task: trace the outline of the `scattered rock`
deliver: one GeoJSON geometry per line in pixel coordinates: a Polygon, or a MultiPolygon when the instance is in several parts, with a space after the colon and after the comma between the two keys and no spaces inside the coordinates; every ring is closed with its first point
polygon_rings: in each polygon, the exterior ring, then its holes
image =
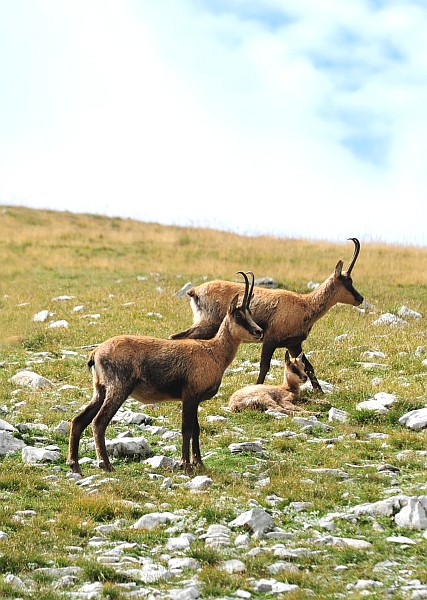
{"type": "Polygon", "coordinates": [[[22,461],[27,464],[34,464],[44,462],[55,462],[60,460],[60,452],[58,451],[39,448],[29,446],[25,446],[22,450],[22,461]]]}
{"type": "Polygon", "coordinates": [[[178,518],[175,514],[168,512],[159,513],[155,512],[153,513],[149,513],[141,517],[132,527],[134,529],[146,529],[151,530],[160,525],[167,524],[174,522],[178,518]]]}
{"type": "Polygon", "coordinates": [[[32,388],[34,390],[39,390],[49,388],[53,386],[52,382],[45,378],[39,375],[32,371],[24,370],[14,375],[10,380],[14,385],[28,387],[32,388]]]}
{"type": "Polygon", "coordinates": [[[258,454],[262,454],[263,452],[262,446],[261,442],[242,442],[240,443],[233,443],[228,446],[229,449],[232,453],[251,452],[258,454]]]}
{"type": "Polygon", "coordinates": [[[177,291],[174,295],[181,298],[188,299],[187,291],[194,287],[192,283],[191,282],[187,282],[180,290],[177,291]]]}
{"type": "Polygon", "coordinates": [[[26,447],[25,441],[16,438],[8,431],[0,431],[0,455],[4,455],[13,452],[19,451],[26,447]]]}
{"type": "Polygon", "coordinates": [[[49,325],[48,327],[51,328],[67,328],[69,327],[69,323],[65,320],[59,320],[57,321],[52,321],[49,325]]]}
{"type": "Polygon", "coordinates": [[[328,413],[328,419],[329,421],[333,421],[346,422],[348,419],[348,413],[345,411],[332,407],[331,407],[328,413]]]}
{"type": "Polygon", "coordinates": [[[422,318],[422,314],[407,307],[403,305],[402,305],[397,312],[398,315],[403,318],[413,318],[417,319],[422,318]]]}
{"type": "Polygon", "coordinates": [[[16,432],[18,431],[16,428],[6,421],[2,419],[0,419],[0,431],[16,432]]]}
{"type": "Polygon", "coordinates": [[[407,321],[404,320],[398,316],[391,313],[383,313],[379,318],[375,320],[372,324],[376,326],[383,325],[388,325],[392,327],[402,327],[408,325],[407,321]]]}
{"type": "Polygon", "coordinates": [[[263,510],[258,508],[254,508],[249,511],[243,513],[229,523],[229,527],[243,527],[259,535],[262,535],[274,528],[274,522],[270,514],[263,510]]]}
{"type": "Polygon", "coordinates": [[[417,430],[424,429],[427,425],[427,408],[423,408],[410,411],[399,418],[399,424],[404,425],[410,429],[417,431],[417,430]]]}

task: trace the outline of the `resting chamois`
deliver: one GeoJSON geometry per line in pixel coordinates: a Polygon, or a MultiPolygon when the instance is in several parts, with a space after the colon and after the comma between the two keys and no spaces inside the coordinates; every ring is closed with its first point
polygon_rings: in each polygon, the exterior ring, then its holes
{"type": "Polygon", "coordinates": [[[182,443],[181,464],[186,473],[194,466],[203,466],[199,444],[198,406],[203,401],[212,398],[218,391],[224,372],[233,360],[242,341],[260,341],[264,332],[252,319],[249,307],[253,292],[254,278],[253,273],[251,286],[245,273],[240,272],[245,280],[245,289],[242,301],[238,306],[238,294],[234,295],[217,333],[211,340],[173,340],[142,336],[121,335],[108,339],[93,350],[87,363],[93,374],[94,395],[91,401],[72,421],[70,430],[68,464],[74,472],[82,474],[78,459],[78,451],[81,434],[92,420],[96,452],[99,466],[106,471],[114,471],[107,454],[105,439],[106,427],[120,407],[129,396],[148,404],[169,401],[182,401],[182,443]],[[190,462],[190,439],[192,443],[192,462],[190,462]]]}
{"type": "Polygon", "coordinates": [[[229,400],[228,405],[233,412],[239,412],[249,409],[263,411],[272,410],[286,414],[303,413],[308,412],[295,404],[300,398],[300,386],[307,381],[302,354],[295,358],[291,358],[288,351],[286,351],[285,360],[284,378],[282,385],[268,385],[262,384],[245,386],[233,393],[229,400]]]}
{"type": "MultiPolygon", "coordinates": [[[[288,290],[255,288],[251,308],[254,320],[263,328],[262,348],[258,384],[262,384],[270,367],[272,357],[276,348],[287,348],[291,356],[295,358],[302,352],[302,343],[308,336],[315,322],[324,315],[330,308],[339,303],[357,306],[363,302],[363,297],[353,286],[351,273],[360,251],[360,242],[355,238],[350,238],[355,246],[354,253],[346,271],[342,271],[343,261],[338,262],[333,273],[318,287],[308,294],[299,294],[288,290]]],[[[224,316],[231,298],[237,293],[242,293],[242,286],[238,283],[218,280],[205,283],[190,289],[187,293],[190,297],[191,306],[193,313],[193,325],[188,329],[170,336],[173,339],[193,338],[208,339],[214,336],[224,316]]],[[[322,391],[312,366],[305,355],[303,355],[305,369],[314,389],[322,391]]]]}

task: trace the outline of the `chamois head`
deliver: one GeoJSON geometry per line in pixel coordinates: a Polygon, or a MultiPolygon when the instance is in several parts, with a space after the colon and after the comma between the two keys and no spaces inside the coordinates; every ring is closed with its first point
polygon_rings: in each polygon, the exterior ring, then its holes
{"type": "Polygon", "coordinates": [[[286,383],[292,388],[298,388],[307,381],[308,377],[305,371],[305,366],[303,360],[303,355],[302,351],[296,358],[291,358],[289,351],[286,351],[285,356],[285,379],[284,383],[286,383]]]}
{"type": "Polygon", "coordinates": [[[252,276],[252,281],[250,285],[246,272],[238,271],[245,278],[245,290],[243,298],[240,305],[238,305],[239,294],[235,295],[230,304],[228,311],[228,315],[232,324],[232,327],[237,326],[241,331],[240,336],[242,340],[251,342],[252,341],[260,341],[263,336],[263,331],[255,322],[252,318],[251,312],[249,308],[253,293],[254,283],[254,274],[250,271],[247,272],[252,276]]]}
{"type": "Polygon", "coordinates": [[[340,298],[337,300],[339,302],[355,306],[359,306],[364,300],[362,295],[354,288],[351,273],[360,251],[360,241],[356,238],[348,238],[354,242],[355,247],[352,259],[350,261],[346,271],[342,271],[343,265],[343,261],[341,260],[337,263],[334,274],[335,281],[339,282],[342,287],[340,298]]]}

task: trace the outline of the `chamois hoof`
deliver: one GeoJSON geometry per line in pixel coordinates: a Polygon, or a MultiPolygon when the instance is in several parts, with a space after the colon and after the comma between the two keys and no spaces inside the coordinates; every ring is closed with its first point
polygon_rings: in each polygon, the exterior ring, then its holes
{"type": "Polygon", "coordinates": [[[116,471],[109,461],[108,463],[104,461],[99,461],[98,464],[99,468],[100,468],[105,471],[110,472],[116,471]]]}
{"type": "Polygon", "coordinates": [[[191,474],[193,470],[193,465],[190,463],[181,461],[179,466],[182,471],[186,474],[191,474]]]}
{"type": "Polygon", "coordinates": [[[69,466],[72,472],[77,474],[82,475],[82,471],[78,462],[73,460],[67,460],[66,462],[67,466],[69,466]]]}

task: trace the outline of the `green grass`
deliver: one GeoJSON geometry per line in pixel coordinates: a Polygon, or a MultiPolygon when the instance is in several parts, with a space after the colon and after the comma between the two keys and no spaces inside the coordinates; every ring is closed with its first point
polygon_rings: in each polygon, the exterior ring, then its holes
{"type": "MultiPolygon", "coordinates": [[[[92,395],[92,382],[86,366],[90,346],[117,334],[128,333],[166,337],[189,326],[193,320],[188,303],[173,294],[189,281],[196,285],[208,278],[235,279],[237,270],[253,270],[256,276],[272,276],[284,287],[306,293],[308,280],[323,282],[341,257],[346,265],[353,251],[352,244],[246,237],[210,230],[161,226],[128,220],[9,207],[0,213],[0,250],[3,258],[0,287],[0,417],[14,424],[36,422],[50,427],[16,435],[30,444],[57,444],[62,452],[59,465],[24,466],[19,453],[0,458],[0,527],[10,538],[0,542],[0,597],[54,599],[63,597],[47,578],[34,575],[36,567],[78,565],[85,571],[77,586],[86,581],[103,581],[105,598],[126,598],[121,584],[128,580],[112,566],[98,563],[96,552],[87,545],[97,526],[123,519],[126,525],[107,539],[139,543],[139,548],[127,554],[161,561],[166,540],[173,534],[163,528],[147,533],[129,528],[141,515],[158,509],[186,514],[182,530],[193,533],[216,523],[225,524],[249,508],[251,498],[273,514],[275,524],[295,534],[293,545],[310,547],[320,516],[365,502],[373,502],[390,495],[391,478],[375,470],[382,462],[397,464],[398,452],[414,450],[400,465],[399,488],[406,494],[424,494],[426,459],[415,451],[425,449],[426,434],[401,427],[397,421],[404,412],[425,406],[427,369],[414,350],[427,344],[425,317],[399,329],[371,325],[381,312],[395,312],[402,304],[427,315],[427,249],[363,243],[353,274],[355,286],[376,309],[376,313],[363,315],[347,306],[336,306],[315,325],[304,346],[319,378],[337,386],[328,399],[332,406],[349,412],[347,423],[334,423],[334,432],[315,431],[307,436],[319,442],[273,436],[284,429],[299,430],[290,418],[279,420],[258,412],[230,413],[224,409],[233,391],[256,380],[256,367],[243,365],[259,362],[261,345],[242,344],[231,370],[225,374],[218,396],[200,406],[202,454],[210,454],[205,463],[213,484],[208,493],[190,494],[186,488],[160,490],[160,481],[149,476],[153,471],[134,459],[116,460],[112,479],[92,494],[68,479],[65,461],[69,441],[52,430],[62,420],[70,420],[92,395]],[[51,380],[55,387],[39,392],[24,389],[17,391],[9,379],[20,369],[28,367],[51,380]],[[354,409],[357,403],[380,391],[395,393],[399,400],[385,417],[354,409]],[[260,457],[247,454],[232,455],[227,446],[240,440],[264,439],[264,454],[260,457]],[[3,581],[8,572],[35,581],[35,595],[10,589],[3,581]],[[360,365],[365,350],[384,351],[387,368],[368,371],[360,365]],[[34,314],[44,309],[69,322],[68,329],[49,329],[47,323],[33,322],[34,314]],[[309,473],[313,467],[343,468],[350,474],[348,479],[309,473]],[[313,503],[308,511],[295,514],[289,503],[303,500],[313,503]],[[37,515],[18,521],[16,512],[33,509],[37,515]],[[369,432],[387,433],[387,439],[368,440],[369,432]],[[283,498],[275,508],[269,504],[268,498],[272,493],[283,498]],[[227,421],[208,422],[208,415],[223,415],[227,421]],[[75,558],[67,548],[74,546],[84,549],[75,558]],[[53,300],[60,295],[74,296],[70,301],[53,300]],[[328,438],[341,436],[339,442],[327,444],[328,438]],[[64,383],[75,387],[59,392],[64,383]],[[271,479],[260,487],[259,477],[271,479]],[[338,342],[335,337],[345,333],[347,337],[338,342]]],[[[385,537],[398,533],[391,519],[377,519],[385,531],[373,530],[371,518],[357,522],[338,520],[335,535],[368,539],[372,544],[372,552],[318,546],[319,554],[297,559],[298,573],[276,575],[276,579],[301,586],[285,598],[292,600],[309,597],[304,589],[311,589],[317,598],[332,598],[336,594],[347,594],[346,585],[370,576],[392,586],[394,573],[378,574],[372,568],[385,557],[399,561],[399,569],[411,570],[411,577],[427,583],[423,545],[418,532],[402,532],[420,542],[407,550],[385,543],[385,537]],[[347,571],[335,573],[335,565],[347,565],[347,571]]],[[[223,551],[206,547],[201,539],[192,544],[189,554],[200,561],[199,586],[205,598],[232,595],[238,589],[253,590],[250,578],[272,577],[267,568],[275,560],[270,552],[251,557],[231,547],[223,551]],[[224,559],[238,557],[246,563],[247,573],[229,576],[217,568],[224,559]]],[[[142,409],[170,429],[180,430],[180,404],[142,409]]],[[[153,585],[160,590],[175,588],[195,574],[187,572],[179,579],[153,585]]],[[[271,383],[282,383],[282,367],[271,367],[271,383]]],[[[110,437],[128,429],[124,424],[111,424],[106,433],[110,437]]],[[[158,437],[145,435],[155,452],[163,452],[158,437]]],[[[178,484],[182,482],[181,474],[158,471],[178,484]]],[[[93,466],[84,466],[84,475],[105,475],[93,466]]],[[[284,359],[284,350],[277,350],[275,358],[284,359]]],[[[81,441],[92,437],[90,426],[81,441]]],[[[263,548],[278,542],[259,541],[263,548]]],[[[179,458],[180,438],[175,453],[168,454],[179,458]]],[[[382,597],[381,591],[372,591],[372,598],[382,597]]],[[[319,419],[327,422],[327,408],[319,419]]],[[[141,431],[130,426],[136,436],[141,431]]]]}

